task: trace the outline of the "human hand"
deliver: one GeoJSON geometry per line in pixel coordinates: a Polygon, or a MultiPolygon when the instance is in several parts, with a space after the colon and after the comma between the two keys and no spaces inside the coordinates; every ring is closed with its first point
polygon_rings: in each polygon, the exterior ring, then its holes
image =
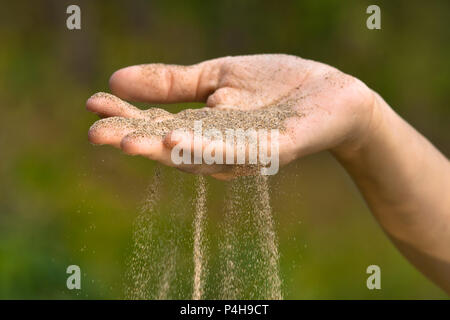
{"type": "MultiPolygon", "coordinates": [[[[327,65],[293,56],[274,54],[217,58],[190,66],[154,64],[134,66],[118,70],[111,76],[110,83],[111,91],[122,99],[152,103],[205,102],[207,107],[215,110],[264,111],[281,106],[287,106],[295,111],[295,115],[283,120],[284,129],[278,137],[279,164],[283,165],[302,156],[324,150],[336,151],[357,149],[362,144],[372,120],[374,93],[359,80],[327,65]]],[[[237,174],[231,165],[183,164],[175,165],[171,158],[171,150],[179,142],[168,130],[157,136],[140,134],[151,123],[158,123],[172,119],[177,116],[160,109],[141,110],[111,95],[96,94],[87,101],[87,109],[105,117],[115,117],[97,121],[89,130],[89,140],[96,144],[109,144],[121,148],[125,153],[144,156],[190,172],[208,174],[220,179],[229,179],[237,174]]]]}

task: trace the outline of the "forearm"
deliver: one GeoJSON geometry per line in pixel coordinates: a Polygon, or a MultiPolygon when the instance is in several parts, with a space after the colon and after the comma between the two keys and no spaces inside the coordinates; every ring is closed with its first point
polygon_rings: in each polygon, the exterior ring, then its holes
{"type": "Polygon", "coordinates": [[[376,96],[374,104],[371,127],[367,128],[367,136],[353,147],[346,146],[332,152],[350,174],[359,188],[376,218],[403,254],[423,272],[438,283],[450,293],[450,165],[448,160],[427,140],[393,111],[380,97],[376,96]]]}

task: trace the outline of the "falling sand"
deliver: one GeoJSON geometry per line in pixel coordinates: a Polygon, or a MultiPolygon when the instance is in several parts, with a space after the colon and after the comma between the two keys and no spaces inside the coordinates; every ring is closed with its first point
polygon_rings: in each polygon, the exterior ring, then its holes
{"type": "Polygon", "coordinates": [[[148,188],[146,198],[138,216],[134,222],[133,231],[133,247],[131,256],[128,262],[126,277],[125,292],[125,298],[138,300],[152,298],[150,285],[150,281],[156,271],[154,264],[155,257],[152,248],[154,241],[153,222],[155,218],[155,214],[156,206],[160,196],[161,173],[158,166],[155,174],[148,188]]]}
{"type": "MultiPolygon", "coordinates": [[[[209,257],[206,230],[208,213],[206,201],[207,197],[207,188],[205,176],[196,176],[191,235],[192,246],[191,251],[192,275],[189,287],[192,299],[218,298],[227,299],[282,299],[282,282],[280,277],[278,244],[270,201],[268,178],[260,175],[244,176],[227,183],[228,187],[219,243],[220,261],[220,292],[215,296],[208,297],[207,286],[208,276],[211,272],[207,258],[209,257]]],[[[179,255],[182,238],[176,239],[177,229],[187,230],[186,226],[172,226],[178,219],[171,213],[171,222],[162,228],[154,225],[161,217],[157,215],[161,203],[161,174],[158,168],[148,190],[145,204],[135,222],[133,234],[133,248],[127,271],[127,281],[125,295],[127,299],[168,299],[173,298],[179,278],[185,276],[191,269],[179,255]],[[169,239],[163,240],[159,230],[169,230],[169,239]],[[185,266],[179,271],[178,265],[185,266]]],[[[133,135],[141,137],[163,137],[175,129],[192,129],[195,120],[202,120],[203,128],[222,130],[239,128],[244,130],[251,129],[278,129],[282,132],[285,128],[284,121],[289,118],[303,116],[291,108],[288,103],[249,111],[212,109],[208,108],[184,110],[176,114],[172,114],[162,109],[154,108],[142,111],[135,108],[136,118],[110,117],[96,122],[91,129],[94,130],[101,126],[109,126],[119,129],[126,129],[133,135]]],[[[112,95],[98,92],[99,97],[110,100],[129,109],[129,104],[112,95]]],[[[182,207],[187,207],[182,203],[177,203],[171,211],[176,211],[182,207]]],[[[186,294],[177,294],[178,298],[187,298],[186,294]]]]}
{"type": "Polygon", "coordinates": [[[194,273],[193,291],[192,300],[198,300],[202,298],[204,293],[204,285],[206,268],[207,268],[205,257],[206,250],[205,237],[205,227],[207,210],[206,205],[206,182],[204,176],[197,176],[195,212],[194,221],[194,247],[193,249],[194,273]]]}
{"type": "MultiPolygon", "coordinates": [[[[176,221],[182,217],[169,213],[170,219],[164,226],[157,225],[162,213],[158,215],[161,204],[161,185],[166,177],[160,172],[162,168],[158,167],[148,189],[145,203],[134,223],[132,252],[128,264],[125,287],[125,299],[157,299],[190,298],[195,300],[204,299],[282,299],[282,286],[279,269],[279,258],[278,245],[270,202],[268,178],[262,175],[241,177],[228,182],[223,218],[219,225],[219,272],[215,275],[218,289],[214,292],[210,287],[208,274],[213,273],[207,259],[211,257],[209,251],[206,231],[208,214],[207,207],[207,179],[201,175],[195,176],[195,189],[193,194],[191,228],[186,228],[186,224],[182,222],[176,225],[176,221]],[[192,268],[186,266],[186,257],[180,256],[182,241],[192,243],[190,247],[192,268]],[[184,291],[179,288],[180,279],[190,275],[191,283],[184,291]],[[188,229],[189,237],[180,236],[180,229],[188,229]]],[[[174,205],[171,210],[181,205],[181,200],[173,199],[174,205]]]]}
{"type": "Polygon", "coordinates": [[[279,255],[274,223],[270,203],[269,188],[267,176],[253,176],[241,177],[232,181],[228,188],[224,221],[222,225],[223,233],[220,248],[223,261],[221,273],[222,281],[220,297],[224,299],[282,299],[281,282],[279,271],[279,255]]]}
{"type": "Polygon", "coordinates": [[[268,180],[267,176],[259,175],[255,177],[257,190],[254,204],[257,209],[256,212],[257,229],[260,235],[259,242],[265,265],[264,269],[267,287],[266,295],[265,299],[282,299],[281,282],[279,268],[279,258],[278,245],[270,202],[270,198],[268,180]]]}

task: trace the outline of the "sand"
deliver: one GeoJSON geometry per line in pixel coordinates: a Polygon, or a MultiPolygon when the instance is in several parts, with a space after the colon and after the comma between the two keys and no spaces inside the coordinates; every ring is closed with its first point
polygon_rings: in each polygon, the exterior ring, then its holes
{"type": "Polygon", "coordinates": [[[206,203],[206,198],[207,194],[205,177],[199,175],[197,178],[196,190],[195,209],[195,213],[193,225],[194,234],[193,241],[193,259],[194,265],[193,288],[192,300],[197,300],[202,299],[204,292],[207,267],[207,262],[205,259],[206,250],[205,233],[206,216],[207,212],[206,203]]]}
{"type": "Polygon", "coordinates": [[[98,97],[109,100],[117,106],[120,110],[131,109],[135,118],[113,117],[106,118],[98,121],[92,126],[92,130],[98,127],[112,127],[120,129],[127,129],[133,131],[135,135],[147,137],[163,137],[173,130],[179,129],[194,130],[194,121],[202,120],[202,124],[203,130],[215,129],[220,131],[225,136],[225,129],[241,129],[245,130],[252,129],[256,130],[263,129],[279,129],[282,133],[285,129],[285,120],[292,117],[301,117],[304,115],[295,111],[289,103],[269,106],[259,109],[254,110],[220,109],[214,108],[186,109],[176,114],[172,114],[160,108],[152,108],[142,111],[113,95],[101,92],[94,95],[93,97],[98,97]]]}
{"type": "Polygon", "coordinates": [[[282,299],[282,292],[279,268],[279,258],[278,245],[270,202],[268,176],[253,176],[241,177],[230,182],[228,186],[225,212],[222,227],[223,232],[220,243],[220,254],[223,261],[221,271],[221,286],[220,299],[282,299]]]}
{"type": "Polygon", "coordinates": [[[278,244],[274,218],[270,203],[270,190],[267,176],[247,176],[228,182],[223,215],[218,227],[218,253],[219,269],[215,270],[208,262],[213,259],[209,250],[206,229],[208,222],[207,193],[208,185],[205,177],[196,175],[192,203],[181,203],[187,199],[177,196],[186,185],[171,186],[169,212],[163,212],[159,209],[163,204],[162,192],[166,190],[160,186],[169,177],[161,172],[161,168],[157,167],[146,194],[146,200],[134,224],[132,252],[127,264],[125,291],[125,299],[195,299],[283,299],[282,282],[280,274],[278,244]],[[185,282],[186,277],[190,278],[190,284],[185,282]],[[192,215],[182,207],[183,205],[192,215]]]}
{"type": "Polygon", "coordinates": [[[154,261],[155,259],[153,248],[155,239],[154,238],[153,225],[158,202],[160,197],[161,176],[161,172],[158,166],[153,177],[148,187],[144,203],[141,208],[140,213],[134,222],[133,229],[133,244],[131,256],[128,261],[127,265],[125,289],[125,298],[136,300],[148,299],[152,297],[151,291],[153,291],[150,284],[152,278],[158,271],[155,267],[154,261]]]}
{"type": "Polygon", "coordinates": [[[282,300],[281,282],[279,268],[279,260],[278,243],[276,235],[272,209],[270,203],[270,198],[268,180],[268,176],[258,175],[253,177],[256,188],[256,193],[253,198],[256,216],[257,228],[260,238],[259,237],[260,242],[259,247],[262,253],[264,264],[264,269],[267,287],[266,286],[265,299],[282,300]]]}
{"type": "MultiPolygon", "coordinates": [[[[208,297],[206,292],[208,276],[211,272],[208,265],[208,249],[206,235],[206,229],[208,217],[207,198],[207,186],[205,177],[198,175],[196,179],[193,203],[192,234],[192,277],[191,296],[177,296],[177,298],[191,298],[196,300],[208,298],[237,299],[282,299],[282,282],[280,277],[278,244],[273,214],[270,203],[268,177],[259,175],[238,178],[229,183],[223,219],[221,226],[222,234],[219,245],[219,250],[221,265],[219,274],[220,278],[220,292],[218,296],[208,297]]],[[[158,168],[149,187],[144,205],[134,224],[132,253],[128,265],[125,295],[126,299],[169,299],[179,291],[176,287],[179,275],[178,266],[180,262],[178,254],[181,240],[173,238],[177,235],[176,227],[168,226],[172,239],[162,241],[154,224],[158,219],[162,177],[158,168]]],[[[292,117],[302,117],[289,104],[275,105],[256,110],[244,111],[229,109],[225,110],[208,108],[184,110],[176,114],[172,114],[162,109],[154,108],[142,111],[112,95],[103,92],[96,95],[117,104],[120,111],[131,110],[135,118],[111,117],[96,122],[93,127],[108,126],[121,129],[125,128],[137,135],[145,137],[162,137],[176,129],[193,129],[194,121],[202,120],[203,130],[215,129],[223,132],[227,129],[279,129],[282,133],[285,129],[285,120],[292,117]]],[[[181,271],[190,272],[190,267],[181,271]]],[[[184,206],[177,202],[176,207],[184,206]]]]}

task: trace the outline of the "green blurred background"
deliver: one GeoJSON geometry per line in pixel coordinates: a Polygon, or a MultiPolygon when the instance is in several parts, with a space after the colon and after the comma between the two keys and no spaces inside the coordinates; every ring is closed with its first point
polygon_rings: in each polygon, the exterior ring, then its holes
{"type": "MultiPolygon", "coordinates": [[[[426,136],[448,156],[450,152],[450,76],[450,1],[445,1],[240,1],[18,1],[1,1],[0,20],[0,111],[0,298],[120,298],[123,294],[123,280],[131,243],[132,225],[156,164],[140,157],[129,157],[110,147],[94,147],[87,142],[87,130],[96,117],[84,110],[85,100],[96,91],[108,91],[108,78],[115,70],[128,65],[155,62],[189,64],[220,56],[261,53],[286,53],[325,62],[359,78],[381,94],[392,107],[426,136]],[[66,29],[66,9],[69,4],[79,4],[82,14],[82,30],[70,31],[66,29]],[[80,265],[82,272],[82,289],[71,291],[66,288],[66,267],[71,264],[80,265]],[[371,3],[381,6],[382,30],[366,29],[366,9],[371,3]]],[[[446,294],[413,268],[394,248],[375,221],[349,177],[329,154],[323,153],[302,159],[286,167],[271,179],[272,198],[280,244],[281,266],[285,297],[290,299],[321,298],[449,298],[446,294]],[[382,271],[381,290],[370,291],[366,287],[366,267],[372,264],[380,265],[382,271]]],[[[210,184],[208,202],[211,226],[222,219],[223,183],[207,179],[210,184]]],[[[186,197],[192,192],[192,177],[182,178],[171,169],[164,169],[167,185],[181,185],[186,197]]],[[[178,191],[168,188],[164,199],[169,199],[178,191]]],[[[187,105],[165,106],[167,110],[176,111],[187,105]]],[[[208,256],[218,257],[212,249],[208,256]]]]}

